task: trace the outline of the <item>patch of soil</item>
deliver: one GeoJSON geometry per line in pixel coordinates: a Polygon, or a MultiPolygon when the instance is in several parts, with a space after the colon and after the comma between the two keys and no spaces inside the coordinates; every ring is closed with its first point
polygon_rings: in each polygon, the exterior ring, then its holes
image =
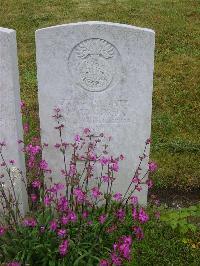
{"type": "Polygon", "coordinates": [[[176,208],[190,207],[188,206],[194,205],[200,203],[200,188],[187,192],[185,192],[177,191],[172,189],[162,190],[164,189],[157,191],[159,190],[150,191],[148,197],[150,201],[153,200],[153,201],[158,200],[161,204],[165,204],[169,207],[176,208]]]}

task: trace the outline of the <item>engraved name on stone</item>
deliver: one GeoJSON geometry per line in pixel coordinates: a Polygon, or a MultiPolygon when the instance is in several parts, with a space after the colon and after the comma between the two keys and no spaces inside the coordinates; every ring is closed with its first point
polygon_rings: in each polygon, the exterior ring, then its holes
{"type": "Polygon", "coordinates": [[[69,70],[72,74],[73,82],[77,85],[88,91],[94,92],[98,92],[106,90],[107,88],[116,84],[119,80],[119,75],[121,63],[120,62],[120,56],[118,50],[112,44],[105,40],[96,38],[85,40],[76,45],[72,50],[69,56],[68,62],[69,70]]]}
{"type": "Polygon", "coordinates": [[[128,110],[128,106],[129,102],[128,99],[118,99],[114,101],[112,100],[105,100],[100,103],[99,105],[99,101],[97,99],[92,101],[89,105],[87,101],[82,100],[78,100],[74,106],[74,101],[65,99],[59,106],[63,112],[64,119],[66,122],[70,121],[70,118],[73,117],[75,123],[77,119],[77,122],[85,124],[86,123],[98,124],[103,123],[127,123],[131,121],[130,118],[128,110]],[[76,117],[73,116],[74,113],[76,113],[76,117]],[[91,113],[91,107],[93,111],[91,113]]]}

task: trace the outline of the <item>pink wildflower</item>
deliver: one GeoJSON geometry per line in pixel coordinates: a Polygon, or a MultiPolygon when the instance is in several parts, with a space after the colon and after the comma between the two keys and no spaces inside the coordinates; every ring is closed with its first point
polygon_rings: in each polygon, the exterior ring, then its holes
{"type": "Polygon", "coordinates": [[[136,226],[134,226],[133,229],[137,239],[140,240],[142,240],[144,238],[144,234],[141,228],[136,226]]]}
{"type": "Polygon", "coordinates": [[[122,238],[123,242],[129,245],[133,244],[132,243],[132,237],[130,236],[123,236],[122,238]]]}
{"type": "Polygon", "coordinates": [[[68,207],[68,201],[66,197],[65,196],[61,197],[58,201],[58,210],[61,211],[66,211],[68,207]]]}
{"type": "Polygon", "coordinates": [[[121,159],[119,160],[124,160],[125,158],[123,154],[121,154],[119,158],[121,159]]]}
{"type": "Polygon", "coordinates": [[[146,140],[146,144],[150,144],[151,142],[151,138],[149,138],[146,140]]]}
{"type": "Polygon", "coordinates": [[[103,177],[102,175],[103,182],[108,183],[110,178],[108,177],[110,176],[105,175],[103,177]]]}
{"type": "Polygon", "coordinates": [[[124,211],[121,207],[116,213],[117,218],[121,221],[125,218],[125,209],[124,211]]]}
{"type": "Polygon", "coordinates": [[[49,145],[49,144],[44,142],[44,144],[43,142],[44,147],[48,147],[49,145]]]}
{"type": "Polygon", "coordinates": [[[47,208],[51,203],[52,201],[52,199],[53,198],[48,195],[47,194],[44,198],[44,203],[47,208]]]}
{"type": "Polygon", "coordinates": [[[141,223],[144,223],[148,221],[149,220],[149,216],[148,215],[144,210],[142,207],[139,211],[139,213],[138,218],[141,223]]]}
{"type": "Polygon", "coordinates": [[[61,173],[65,178],[68,174],[67,171],[66,172],[63,168],[61,171],[61,173]]]}
{"type": "Polygon", "coordinates": [[[92,221],[88,221],[87,223],[88,225],[92,225],[94,223],[92,221]]]}
{"type": "Polygon", "coordinates": [[[24,123],[23,126],[24,134],[28,134],[29,130],[29,124],[28,123],[24,123]]]}
{"type": "Polygon", "coordinates": [[[68,215],[69,220],[72,222],[76,222],[77,221],[77,217],[75,213],[71,211],[68,215]]]}
{"type": "Polygon", "coordinates": [[[94,161],[98,160],[97,159],[97,156],[93,153],[91,151],[88,155],[89,160],[94,161]]]}
{"type": "Polygon", "coordinates": [[[83,203],[86,197],[84,192],[83,192],[81,188],[75,188],[73,194],[74,192],[75,198],[76,196],[76,201],[79,203],[83,203]]]}
{"type": "Polygon", "coordinates": [[[67,254],[69,246],[69,244],[67,240],[63,240],[59,246],[59,252],[61,256],[65,256],[67,254]]]}
{"type": "Polygon", "coordinates": [[[152,172],[156,171],[158,167],[156,163],[154,162],[150,162],[148,163],[149,165],[149,171],[152,172]]]}
{"type": "Polygon", "coordinates": [[[116,193],[115,193],[113,197],[115,201],[119,201],[118,202],[122,199],[122,194],[118,192],[116,193]]]}
{"type": "Polygon", "coordinates": [[[63,185],[65,184],[60,183],[56,183],[58,184],[54,184],[50,189],[47,190],[53,193],[57,193],[58,191],[63,190],[65,186],[63,185]]]}
{"type": "Polygon", "coordinates": [[[149,178],[146,182],[146,184],[147,184],[149,189],[152,188],[153,184],[153,181],[150,179],[149,178]]]}
{"type": "Polygon", "coordinates": [[[142,187],[138,185],[135,185],[135,189],[140,192],[142,189],[142,187]]]}
{"type": "Polygon", "coordinates": [[[83,132],[85,133],[83,134],[87,134],[86,135],[90,133],[90,129],[89,128],[85,128],[83,132]]]}
{"type": "Polygon", "coordinates": [[[37,195],[35,194],[31,194],[31,198],[32,202],[36,202],[37,200],[37,195]]]}
{"type": "Polygon", "coordinates": [[[34,158],[30,158],[28,161],[28,166],[30,169],[34,168],[35,164],[35,159],[34,158]]]}
{"type": "Polygon", "coordinates": [[[4,235],[6,231],[4,227],[0,226],[0,237],[4,235]]]}
{"type": "Polygon", "coordinates": [[[35,227],[37,224],[36,220],[33,218],[28,218],[24,219],[24,222],[23,223],[25,227],[35,227]]]}
{"type": "Polygon", "coordinates": [[[76,165],[72,164],[70,164],[69,176],[72,177],[77,174],[77,172],[76,165]]]}
{"type": "Polygon", "coordinates": [[[118,172],[119,171],[119,167],[118,162],[116,162],[112,164],[111,168],[114,172],[118,172]]]}
{"type": "Polygon", "coordinates": [[[117,254],[113,253],[111,254],[111,258],[113,265],[117,266],[121,266],[122,264],[122,260],[117,254]]]}
{"type": "Polygon", "coordinates": [[[5,265],[9,266],[21,266],[21,263],[17,262],[10,262],[5,265]]]}
{"type": "Polygon", "coordinates": [[[137,209],[135,208],[133,208],[132,211],[132,216],[135,221],[138,217],[137,209]]]}
{"type": "Polygon", "coordinates": [[[98,187],[94,187],[93,189],[92,187],[92,196],[95,198],[97,198],[102,195],[102,191],[101,193],[98,187]]]}
{"type": "Polygon", "coordinates": [[[64,189],[65,187],[63,183],[58,183],[54,185],[56,190],[56,192],[57,192],[64,189]]]}
{"type": "Polygon", "coordinates": [[[62,145],[62,147],[66,148],[65,149],[70,145],[66,142],[63,142],[62,145]]]}
{"type": "Polygon", "coordinates": [[[131,196],[130,200],[131,202],[131,204],[136,205],[138,204],[138,197],[136,196],[131,196]]]}
{"type": "Polygon", "coordinates": [[[34,156],[40,152],[41,151],[41,147],[37,145],[35,146],[34,146],[31,144],[30,144],[25,148],[27,149],[25,149],[28,154],[30,155],[34,155],[34,156]]]}
{"type": "Polygon", "coordinates": [[[53,146],[56,148],[60,148],[61,146],[62,145],[57,143],[53,146]]]}
{"type": "Polygon", "coordinates": [[[89,212],[87,211],[83,211],[82,217],[83,219],[87,219],[89,215],[89,212]]]}
{"type": "Polygon", "coordinates": [[[108,164],[110,161],[110,159],[105,157],[106,156],[102,156],[99,160],[102,165],[108,165],[108,164]]]}
{"type": "Polygon", "coordinates": [[[130,260],[131,251],[130,247],[126,244],[121,244],[119,248],[120,251],[122,255],[125,259],[130,260]]]}
{"type": "Polygon", "coordinates": [[[136,176],[135,175],[132,179],[132,182],[135,183],[140,183],[140,179],[136,176]]]}
{"type": "Polygon", "coordinates": [[[107,215],[105,214],[103,214],[99,216],[98,221],[99,219],[100,224],[104,224],[107,218],[107,215]]]}
{"type": "Polygon", "coordinates": [[[80,135],[75,135],[74,139],[76,142],[80,142],[81,140],[81,139],[80,135]]]}
{"type": "Polygon", "coordinates": [[[10,160],[9,163],[13,165],[15,164],[15,160],[10,160]]]}
{"type": "Polygon", "coordinates": [[[58,225],[57,226],[57,221],[53,220],[51,221],[50,222],[50,229],[51,231],[55,231],[56,230],[58,225]]]}
{"type": "Polygon", "coordinates": [[[46,171],[44,170],[48,170],[48,164],[45,160],[41,160],[40,165],[40,169],[46,171]]]}
{"type": "Polygon", "coordinates": [[[66,233],[66,229],[59,229],[57,233],[58,236],[61,237],[65,237],[66,233]]]}
{"type": "Polygon", "coordinates": [[[64,215],[64,216],[61,217],[61,222],[64,226],[65,225],[69,222],[69,217],[64,215]]]}
{"type": "Polygon", "coordinates": [[[105,259],[101,259],[99,263],[99,266],[109,266],[109,261],[105,259]]]}
{"type": "Polygon", "coordinates": [[[119,239],[118,243],[115,243],[113,246],[114,253],[116,256],[116,253],[121,256],[119,257],[122,259],[130,260],[131,256],[130,257],[131,253],[131,250],[132,240],[131,236],[124,236],[119,239]]]}
{"type": "Polygon", "coordinates": [[[41,186],[41,181],[39,179],[35,179],[32,183],[32,187],[35,188],[39,189],[41,186]]]}
{"type": "Polygon", "coordinates": [[[21,101],[20,104],[21,110],[25,108],[25,106],[26,106],[24,101],[21,101]]]}

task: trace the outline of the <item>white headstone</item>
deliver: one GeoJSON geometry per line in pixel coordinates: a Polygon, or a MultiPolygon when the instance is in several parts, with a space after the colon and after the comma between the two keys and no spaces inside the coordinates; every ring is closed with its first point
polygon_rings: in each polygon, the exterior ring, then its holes
{"type": "MultiPolygon", "coordinates": [[[[19,78],[17,56],[16,34],[14,30],[4,28],[0,28],[0,143],[5,142],[7,146],[3,148],[3,155],[8,167],[10,168],[16,195],[22,215],[24,215],[27,208],[27,196],[24,183],[21,180],[18,169],[23,172],[25,177],[25,162],[24,157],[19,147],[18,140],[22,140],[23,138],[22,122],[20,110],[20,101],[19,78]],[[13,159],[15,162],[13,166],[8,162],[13,159]]],[[[5,189],[11,186],[9,179],[9,177],[4,169],[4,167],[0,167],[0,175],[4,173],[4,178],[0,180],[5,183],[5,189]]],[[[4,159],[0,158],[0,163],[1,165],[4,159]]]]}
{"type": "MultiPolygon", "coordinates": [[[[55,123],[51,118],[54,106],[60,107],[64,116],[66,140],[70,140],[85,128],[89,128],[98,133],[104,133],[112,136],[111,149],[113,155],[125,154],[125,159],[121,164],[120,178],[116,182],[114,190],[124,192],[130,182],[139,161],[139,157],[143,152],[146,139],[150,138],[151,120],[153,76],[154,48],[154,30],[114,23],[100,22],[85,22],[57,26],[36,30],[37,75],[38,79],[40,116],[42,141],[50,143],[48,152],[44,151],[44,157],[48,162],[50,167],[56,172],[54,176],[60,177],[60,157],[56,155],[54,145],[58,140],[58,134],[54,129],[55,123]]],[[[147,196],[147,188],[144,184],[143,191],[139,193],[139,200],[141,204],[146,204],[147,196]]],[[[143,169],[147,167],[147,161],[143,169]]]]}

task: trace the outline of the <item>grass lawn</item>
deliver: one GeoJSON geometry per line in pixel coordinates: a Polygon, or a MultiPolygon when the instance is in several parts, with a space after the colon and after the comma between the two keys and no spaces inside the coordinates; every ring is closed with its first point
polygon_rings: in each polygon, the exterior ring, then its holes
{"type": "Polygon", "coordinates": [[[154,82],[152,129],[152,136],[153,140],[151,158],[158,162],[160,168],[156,176],[156,184],[157,188],[172,187],[187,190],[200,185],[199,157],[200,153],[200,89],[198,85],[200,75],[198,61],[199,50],[198,41],[200,31],[198,25],[200,6],[199,1],[173,0],[33,0],[0,0],[0,26],[16,29],[17,34],[19,53],[19,63],[22,99],[28,104],[31,111],[33,129],[37,127],[38,113],[34,33],[36,29],[65,23],[92,20],[109,21],[130,24],[154,29],[156,33],[155,67],[154,82]]]}
{"type": "Polygon", "coordinates": [[[199,245],[198,238],[193,235],[187,236],[182,235],[161,223],[157,224],[153,222],[150,222],[144,226],[145,234],[145,238],[141,241],[134,241],[133,248],[133,258],[131,262],[126,266],[161,266],[159,265],[168,266],[196,266],[200,264],[199,249],[199,245]]]}

